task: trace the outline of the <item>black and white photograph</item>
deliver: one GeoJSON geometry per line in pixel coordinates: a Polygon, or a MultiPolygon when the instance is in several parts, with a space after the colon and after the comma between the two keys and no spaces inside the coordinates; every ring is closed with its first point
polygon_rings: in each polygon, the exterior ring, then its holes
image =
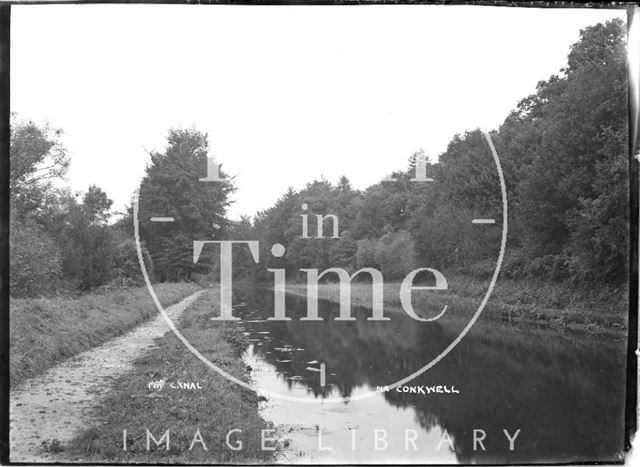
{"type": "Polygon", "coordinates": [[[26,465],[281,465],[519,465],[640,464],[634,440],[637,421],[638,216],[640,8],[626,2],[593,6],[529,2],[454,4],[384,2],[263,3],[211,2],[32,2],[0,3],[0,98],[2,275],[2,463],[26,465]]]}

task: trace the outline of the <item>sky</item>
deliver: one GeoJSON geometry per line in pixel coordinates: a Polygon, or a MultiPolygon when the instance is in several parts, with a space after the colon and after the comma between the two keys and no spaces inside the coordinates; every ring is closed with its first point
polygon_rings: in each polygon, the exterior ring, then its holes
{"type": "Polygon", "coordinates": [[[238,188],[229,215],[235,219],[270,207],[289,186],[298,189],[323,176],[334,183],[345,174],[355,188],[364,189],[393,171],[406,168],[409,156],[421,147],[434,162],[454,135],[477,128],[496,129],[521,99],[535,92],[536,83],[560,72],[572,44],[578,41],[581,28],[617,17],[626,20],[626,10],[548,9],[471,6],[396,5],[338,6],[59,5],[13,5],[12,10],[11,53],[11,109],[22,117],[63,129],[63,143],[72,159],[67,181],[74,191],[97,183],[114,201],[114,210],[123,210],[142,179],[151,150],[164,150],[169,128],[194,128],[207,133],[211,153],[236,180],[238,188]]]}

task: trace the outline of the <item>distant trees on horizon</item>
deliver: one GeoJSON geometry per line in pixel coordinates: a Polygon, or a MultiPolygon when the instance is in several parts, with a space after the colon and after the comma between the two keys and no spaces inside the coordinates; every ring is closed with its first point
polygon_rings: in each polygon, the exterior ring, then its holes
{"type": "MultiPolygon", "coordinates": [[[[145,263],[155,279],[163,281],[191,280],[217,271],[217,251],[208,249],[196,265],[192,259],[193,239],[260,240],[260,264],[256,265],[248,252],[239,248],[234,255],[234,273],[237,278],[269,281],[268,268],[286,268],[289,278],[301,278],[300,269],[342,267],[351,272],[363,267],[378,267],[388,279],[399,279],[414,267],[434,267],[460,274],[487,275],[493,271],[500,243],[502,207],[498,176],[485,137],[478,129],[454,136],[436,163],[429,163],[421,150],[409,156],[406,166],[393,174],[394,182],[382,181],[363,190],[355,190],[346,176],[334,184],[322,178],[308,183],[302,191],[288,189],[271,208],[237,222],[229,220],[226,213],[235,186],[233,179],[213,183],[199,181],[207,172],[208,136],[194,129],[171,129],[164,152],[153,151],[140,187],[140,227],[145,263]],[[339,220],[340,238],[301,238],[302,204],[309,216],[334,214],[339,220]],[[414,182],[416,163],[424,166],[430,182],[414,182]],[[284,257],[273,257],[269,248],[279,242],[287,248],[284,257]],[[494,218],[496,225],[473,225],[473,218],[494,218]],[[152,216],[172,216],[174,223],[152,223],[152,216]]],[[[629,173],[625,26],[619,19],[585,28],[578,42],[572,46],[562,72],[538,83],[536,93],[523,99],[491,136],[501,160],[509,201],[509,228],[507,254],[502,272],[509,277],[620,283],[627,277],[629,242],[629,173]]],[[[61,131],[13,117],[11,123],[11,292],[13,296],[35,296],[62,290],[85,290],[111,283],[126,285],[142,284],[133,235],[132,206],[116,223],[111,223],[111,200],[97,185],[78,195],[54,181],[63,179],[71,162],[60,141],[61,131]]]]}
{"type": "MultiPolygon", "coordinates": [[[[502,273],[515,278],[534,277],[558,280],[621,282],[628,276],[629,172],[627,105],[626,32],[623,21],[615,20],[583,29],[579,42],[571,46],[566,67],[546,81],[539,81],[536,93],[523,99],[492,135],[504,172],[509,203],[509,226],[507,256],[502,273]]],[[[267,267],[283,267],[295,277],[300,268],[343,267],[352,271],[363,266],[378,267],[397,280],[413,264],[443,268],[461,273],[486,274],[493,272],[500,244],[502,206],[499,178],[482,131],[476,129],[454,137],[436,164],[426,164],[427,175],[434,182],[412,182],[416,161],[425,159],[419,151],[409,157],[408,167],[393,174],[394,182],[382,181],[362,191],[354,190],[345,176],[335,186],[325,179],[315,180],[298,192],[289,189],[274,206],[256,215],[253,225],[253,238],[260,239],[267,265],[259,265],[258,278],[267,267]],[[300,239],[301,204],[305,202],[316,215],[336,214],[340,221],[341,239],[300,239]],[[288,249],[284,258],[272,258],[265,249],[277,241],[288,249]],[[472,218],[496,218],[494,227],[471,225],[472,218]]]]}

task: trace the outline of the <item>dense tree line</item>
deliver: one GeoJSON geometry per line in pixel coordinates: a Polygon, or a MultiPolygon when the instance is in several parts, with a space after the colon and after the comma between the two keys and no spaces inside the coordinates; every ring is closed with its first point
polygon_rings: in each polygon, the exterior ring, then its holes
{"type": "MultiPolygon", "coordinates": [[[[147,268],[156,280],[193,280],[217,271],[217,249],[207,246],[197,264],[193,260],[193,240],[260,240],[260,264],[256,264],[245,247],[234,252],[234,273],[237,279],[272,280],[267,268],[285,268],[290,279],[303,277],[299,269],[341,267],[351,272],[363,267],[374,267],[382,271],[386,279],[399,279],[416,267],[435,267],[445,272],[486,276],[493,271],[500,244],[502,207],[498,174],[486,140],[480,129],[454,136],[436,163],[430,163],[422,150],[398,157],[407,161],[388,179],[362,190],[355,190],[345,176],[334,184],[322,178],[297,191],[290,187],[271,208],[236,222],[228,221],[226,211],[235,188],[233,180],[220,171],[223,182],[201,182],[207,172],[207,135],[192,129],[169,131],[165,151],[152,153],[139,192],[140,239],[147,268]],[[272,244],[284,244],[287,253],[281,257],[271,255],[272,244]],[[473,218],[494,218],[496,225],[472,225],[473,218]],[[316,216],[323,216],[324,238],[317,238],[316,216]],[[151,223],[153,216],[173,216],[172,223],[151,223]],[[432,181],[412,181],[422,169],[432,181]],[[308,220],[308,238],[302,238],[302,216],[308,220]],[[339,238],[332,238],[334,221],[338,222],[339,238]]],[[[569,52],[567,64],[559,74],[539,83],[535,93],[523,99],[491,136],[501,160],[509,202],[509,229],[507,253],[502,273],[513,278],[535,278],[618,283],[626,278],[629,231],[627,107],[625,27],[620,20],[586,28],[569,52]]],[[[70,160],[60,141],[61,131],[12,116],[11,127],[11,293],[15,296],[34,296],[57,290],[84,290],[110,283],[141,284],[141,278],[133,232],[133,203],[117,222],[112,222],[112,202],[98,186],[92,186],[84,193],[72,193],[63,182],[70,160]]]]}
{"type": "MultiPolygon", "coordinates": [[[[11,156],[10,185],[11,194],[10,235],[10,290],[12,296],[34,296],[63,291],[81,291],[105,284],[118,278],[125,283],[138,282],[139,273],[126,266],[129,260],[121,253],[128,245],[124,233],[109,224],[112,202],[100,188],[92,184],[85,193],[72,193],[64,183],[64,177],[69,167],[70,160],[66,151],[60,142],[61,130],[19,119],[17,115],[12,115],[10,141],[11,156]]],[[[130,253],[136,250],[129,248],[130,253]]]]}
{"type": "MultiPolygon", "coordinates": [[[[618,282],[626,278],[629,222],[627,125],[626,34],[622,21],[616,20],[586,28],[569,52],[567,66],[558,74],[538,84],[536,93],[523,99],[491,136],[501,160],[509,201],[509,229],[507,255],[503,270],[507,276],[618,282]]],[[[378,267],[389,279],[400,278],[415,265],[437,267],[448,271],[485,275],[492,272],[499,251],[502,208],[499,178],[487,142],[479,129],[455,136],[434,164],[425,163],[430,182],[414,182],[416,163],[426,158],[421,150],[410,156],[407,167],[393,174],[394,182],[382,181],[362,191],[354,190],[345,176],[335,185],[324,179],[314,181],[298,192],[290,188],[273,206],[257,215],[252,226],[245,220],[231,228],[261,241],[261,265],[252,267],[250,261],[238,266],[238,274],[251,272],[254,278],[266,279],[266,267],[284,267],[291,276],[302,277],[299,268],[342,267],[352,272],[363,266],[378,267]],[[339,220],[340,238],[301,238],[302,215],[307,213],[310,226],[315,226],[315,215],[335,214],[339,220]],[[288,251],[283,258],[275,258],[268,253],[273,243],[282,243],[288,251]],[[469,222],[475,218],[496,218],[496,226],[478,226],[469,222]]],[[[327,220],[325,231],[330,232],[331,221],[327,220]]]]}
{"type": "MultiPolygon", "coordinates": [[[[117,222],[112,222],[112,202],[103,190],[92,184],[85,193],[72,193],[63,180],[71,161],[59,140],[62,131],[21,119],[14,115],[11,123],[11,166],[10,181],[11,197],[10,238],[11,296],[19,297],[85,291],[95,287],[141,285],[143,281],[133,231],[132,205],[117,222]]],[[[140,190],[140,228],[141,248],[147,271],[153,280],[189,280],[192,272],[210,273],[212,261],[202,261],[196,267],[192,260],[192,241],[202,236],[208,239],[219,238],[226,225],[226,211],[229,195],[234,189],[231,181],[205,185],[198,180],[206,173],[207,155],[206,135],[195,130],[170,130],[165,153],[152,152],[140,190]],[[178,222],[170,226],[151,226],[150,216],[172,214],[178,222]]]]}

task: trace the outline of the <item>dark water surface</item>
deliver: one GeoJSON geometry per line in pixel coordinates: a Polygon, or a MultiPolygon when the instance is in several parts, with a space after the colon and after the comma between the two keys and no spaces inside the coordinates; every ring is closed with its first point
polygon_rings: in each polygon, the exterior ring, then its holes
{"type": "MultiPolygon", "coordinates": [[[[280,428],[280,437],[288,438],[290,448],[281,461],[308,462],[506,463],[586,461],[611,461],[619,459],[623,449],[625,357],[624,343],[541,329],[521,330],[504,323],[494,323],[480,319],[468,335],[440,362],[405,386],[445,386],[460,393],[407,393],[391,390],[367,399],[318,404],[284,401],[271,397],[262,406],[262,416],[280,428]],[[474,429],[484,431],[486,438],[474,447],[474,429]],[[519,428],[513,451],[503,430],[513,437],[519,428]],[[320,444],[333,450],[318,450],[320,444]]],[[[254,367],[252,382],[258,391],[269,391],[318,401],[338,397],[352,397],[392,384],[424,366],[456,338],[463,325],[445,322],[419,323],[403,313],[391,314],[392,320],[383,322],[367,321],[370,310],[354,307],[352,322],[334,321],[340,311],[337,304],[320,301],[320,322],[299,321],[306,313],[306,298],[287,295],[286,312],[292,321],[265,321],[273,315],[273,291],[249,288],[235,291],[234,315],[243,318],[239,324],[252,342],[245,359],[254,367]],[[326,366],[326,385],[321,386],[320,363],[326,366]]]]}

